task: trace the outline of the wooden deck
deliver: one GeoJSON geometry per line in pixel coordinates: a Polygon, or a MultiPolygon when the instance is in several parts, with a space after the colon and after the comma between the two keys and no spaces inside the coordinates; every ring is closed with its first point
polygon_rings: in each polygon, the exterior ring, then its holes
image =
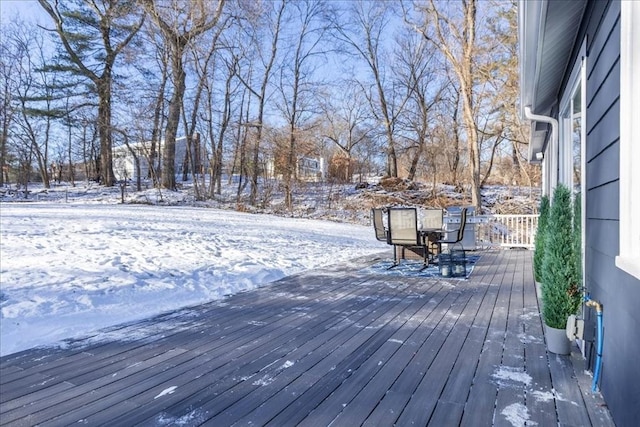
{"type": "Polygon", "coordinates": [[[522,426],[526,425],[599,426],[614,425],[597,394],[592,393],[579,355],[561,356],[546,353],[531,269],[531,251],[485,251],[468,281],[372,274],[362,268],[376,259],[358,260],[328,269],[296,275],[262,288],[145,321],[113,328],[84,339],[66,343],[63,348],[35,349],[0,358],[0,425],[166,425],[375,426],[408,425],[522,426]]]}

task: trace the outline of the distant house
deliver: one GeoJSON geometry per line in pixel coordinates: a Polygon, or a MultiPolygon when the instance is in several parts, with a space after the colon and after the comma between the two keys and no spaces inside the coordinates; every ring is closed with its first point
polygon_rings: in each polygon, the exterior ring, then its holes
{"type": "MultiPolygon", "coordinates": [[[[296,178],[301,181],[312,182],[320,182],[324,180],[327,174],[326,163],[323,158],[298,157],[296,165],[296,178]]],[[[275,160],[272,158],[268,158],[265,163],[265,173],[267,176],[282,179],[282,174],[277,170],[275,160]]]]}
{"type": "MultiPolygon", "coordinates": [[[[140,174],[141,178],[146,178],[150,177],[151,142],[139,142],[131,144],[118,146],[113,148],[113,164],[114,174],[117,180],[133,180],[137,179],[136,157],[140,163],[140,174]]],[[[183,176],[185,170],[189,176],[191,173],[191,166],[187,156],[187,137],[181,137],[176,139],[176,148],[175,167],[176,175],[183,176]]],[[[199,138],[196,136],[193,141],[192,150],[195,168],[198,172],[202,167],[205,161],[199,142],[199,138]]],[[[155,165],[159,164],[159,160],[164,146],[163,140],[156,149],[155,165]]]]}
{"type": "Polygon", "coordinates": [[[326,167],[325,162],[323,158],[317,158],[299,157],[297,166],[298,174],[298,178],[304,181],[308,181],[313,182],[323,181],[326,176],[326,167]]]}
{"type": "MultiPolygon", "coordinates": [[[[603,363],[600,378],[600,389],[617,426],[640,425],[640,243],[640,1],[610,1],[519,0],[519,26],[522,115],[531,121],[530,162],[542,162],[543,192],[550,196],[558,183],[564,183],[582,193],[583,213],[584,284],[588,293],[603,305],[604,333],[603,363]]],[[[594,368],[595,354],[593,343],[585,343],[583,351],[590,367],[594,368]]],[[[585,309],[586,318],[595,319],[594,310],[585,309]]]]}

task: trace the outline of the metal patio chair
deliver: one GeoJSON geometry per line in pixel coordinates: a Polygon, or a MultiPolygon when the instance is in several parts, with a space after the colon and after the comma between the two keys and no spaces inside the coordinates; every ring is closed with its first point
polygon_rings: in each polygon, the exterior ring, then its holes
{"type": "Polygon", "coordinates": [[[439,253],[440,245],[436,242],[442,239],[445,231],[443,217],[445,212],[441,209],[435,209],[431,208],[421,210],[419,231],[423,240],[423,244],[428,248],[429,254],[428,254],[430,262],[436,262],[436,259],[440,252],[439,253]]]}
{"type": "Polygon", "coordinates": [[[388,208],[388,243],[394,246],[394,267],[399,264],[397,249],[399,246],[402,250],[402,258],[404,258],[405,248],[417,248],[421,250],[423,254],[423,261],[424,267],[428,267],[428,251],[418,229],[417,214],[416,208],[388,208]]]}
{"type": "Polygon", "coordinates": [[[383,208],[372,208],[372,220],[375,233],[376,239],[380,241],[388,242],[387,232],[384,226],[383,217],[385,209],[383,208]]]}
{"type": "Polygon", "coordinates": [[[455,245],[459,243],[463,240],[465,227],[466,227],[467,212],[468,208],[464,208],[461,210],[460,221],[460,227],[456,230],[447,230],[447,234],[455,232],[454,238],[448,238],[437,240],[436,243],[438,246],[438,253],[442,253],[442,244],[455,245]]]}

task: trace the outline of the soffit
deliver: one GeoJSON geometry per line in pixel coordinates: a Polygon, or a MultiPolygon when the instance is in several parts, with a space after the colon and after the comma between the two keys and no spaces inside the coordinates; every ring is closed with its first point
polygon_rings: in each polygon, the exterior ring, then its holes
{"type": "Polygon", "coordinates": [[[586,5],[586,1],[549,0],[537,1],[520,0],[519,7],[519,26],[520,60],[522,108],[528,105],[535,114],[548,114],[558,98],[560,88],[569,63],[586,5]]]}
{"type": "MultiPolygon", "coordinates": [[[[530,106],[533,113],[548,116],[558,101],[559,93],[569,65],[587,1],[545,0],[539,1],[519,0],[519,21],[521,106],[522,117],[525,106],[530,106]]],[[[537,152],[542,151],[543,145],[539,146],[541,138],[537,137],[531,142],[530,151],[530,157],[537,152]]],[[[532,123],[533,132],[548,127],[542,124],[532,123]]]]}

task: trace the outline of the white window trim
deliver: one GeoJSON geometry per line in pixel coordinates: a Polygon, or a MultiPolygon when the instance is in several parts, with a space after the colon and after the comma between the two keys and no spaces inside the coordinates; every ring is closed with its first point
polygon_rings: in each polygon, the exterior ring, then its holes
{"type": "Polygon", "coordinates": [[[615,261],[617,267],[640,279],[640,199],[637,192],[640,187],[640,173],[637,165],[640,160],[640,122],[637,118],[640,114],[640,83],[637,76],[640,75],[640,2],[630,1],[622,1],[621,6],[621,11],[620,106],[620,214],[619,231],[620,249],[615,261]]]}
{"type": "Polygon", "coordinates": [[[577,86],[581,85],[580,89],[582,106],[581,107],[581,118],[582,126],[580,138],[581,142],[581,175],[580,179],[581,191],[584,191],[586,179],[585,174],[586,132],[586,56],[586,38],[582,43],[580,52],[573,67],[566,90],[563,95],[561,100],[559,114],[559,125],[560,129],[558,142],[560,155],[558,161],[562,163],[559,164],[559,175],[557,181],[564,184],[571,189],[573,186],[573,131],[572,112],[569,113],[570,118],[567,120],[564,116],[565,112],[572,107],[572,101],[575,97],[577,86]]]}

